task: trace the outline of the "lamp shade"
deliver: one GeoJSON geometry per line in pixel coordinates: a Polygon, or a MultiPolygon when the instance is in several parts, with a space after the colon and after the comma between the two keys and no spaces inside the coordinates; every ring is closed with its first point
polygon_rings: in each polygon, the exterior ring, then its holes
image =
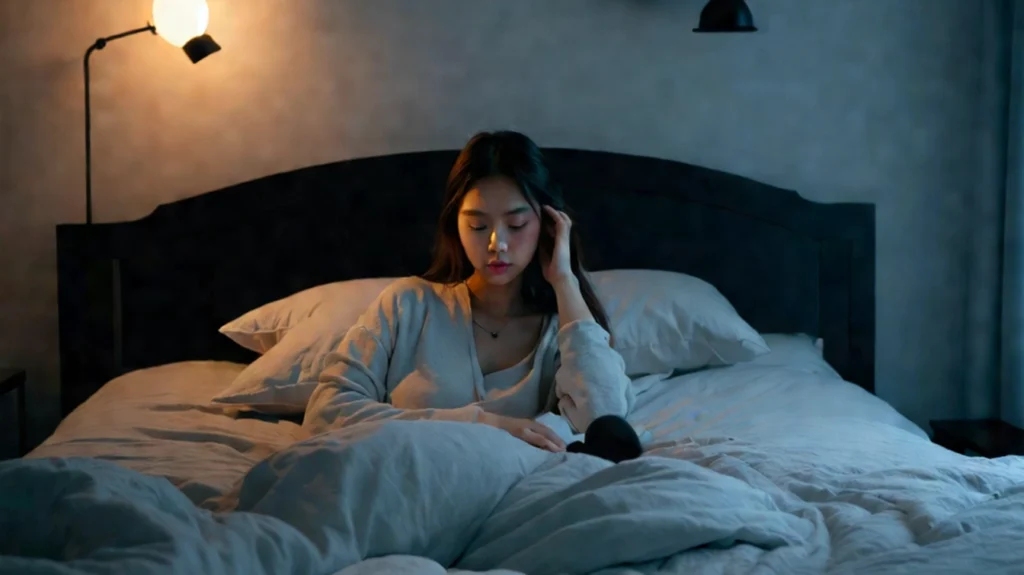
{"type": "Polygon", "coordinates": [[[157,33],[172,45],[182,48],[192,39],[202,36],[206,31],[209,21],[209,8],[205,0],[153,0],[153,22],[157,33]]]}
{"type": "Polygon", "coordinates": [[[709,0],[701,12],[699,26],[692,31],[708,33],[751,32],[757,31],[753,21],[752,13],[744,0],[709,0]]]}

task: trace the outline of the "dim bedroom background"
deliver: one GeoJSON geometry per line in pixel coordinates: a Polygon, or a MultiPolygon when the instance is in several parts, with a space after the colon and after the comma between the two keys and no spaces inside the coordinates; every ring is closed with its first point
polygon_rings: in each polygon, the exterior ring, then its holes
{"type": "MultiPolygon", "coordinates": [[[[478,2],[438,1],[429,10],[416,2],[385,0],[368,5],[346,2],[253,0],[241,11],[234,2],[211,1],[211,35],[235,48],[194,66],[160,41],[139,37],[112,44],[92,61],[95,221],[120,221],[142,217],[160,204],[263,175],[350,158],[417,150],[454,149],[479,128],[510,127],[524,131],[546,146],[598,149],[673,159],[736,173],[792,190],[816,201],[863,201],[877,205],[877,394],[919,425],[936,418],[995,415],[1003,409],[996,395],[997,308],[992,298],[997,240],[989,235],[1005,176],[999,153],[1006,101],[1005,28],[997,2],[905,0],[889,3],[781,1],[752,5],[762,33],[736,37],[690,34],[702,2],[478,2]]],[[[0,4],[0,76],[0,246],[0,282],[0,363],[27,369],[31,444],[44,440],[60,419],[55,224],[83,221],[81,53],[100,34],[129,29],[149,19],[150,1],[50,1],[0,4]]],[[[2,399],[5,445],[15,452],[13,396],[2,399]]]]}
{"type": "Polygon", "coordinates": [[[1009,4],[1008,21],[1012,22],[1012,33],[1004,58],[1008,81],[1005,132],[996,131],[1005,144],[992,150],[993,157],[1006,159],[1003,168],[1005,175],[993,193],[980,197],[978,214],[982,219],[973,226],[975,240],[973,276],[976,288],[970,292],[976,296],[969,308],[969,319],[986,328],[989,337],[979,337],[968,350],[969,366],[967,386],[970,415],[978,416],[999,415],[1006,421],[1024,428],[1024,107],[1021,102],[1024,97],[1024,2],[1015,0],[1009,4]]]}
{"type": "MultiPolygon", "coordinates": [[[[627,417],[644,439],[644,455],[617,465],[590,455],[542,451],[498,429],[476,423],[396,418],[352,424],[317,434],[298,421],[319,418],[312,396],[326,357],[373,300],[400,306],[403,298],[391,280],[427,266],[438,203],[423,182],[442,181],[457,155],[454,150],[383,155],[301,168],[169,203],[136,221],[58,226],[63,423],[26,457],[0,463],[0,574],[73,569],[77,572],[364,573],[656,574],[701,572],[870,573],[1017,573],[1024,556],[1024,457],[968,457],[931,442],[925,432],[875,395],[875,206],[864,202],[822,203],[743,177],[675,161],[609,152],[548,148],[544,156],[574,211],[574,226],[588,236],[589,274],[605,307],[635,404],[627,417]],[[404,230],[398,237],[375,236],[380,226],[404,230]],[[309,225],[328,212],[333,226],[309,225]]],[[[471,386],[479,383],[470,297],[463,293],[453,305],[452,351],[465,345],[467,361],[444,366],[449,384],[471,386]]],[[[557,335],[563,369],[573,370],[573,359],[569,326],[557,335]]],[[[372,400],[403,392],[390,371],[372,400]]],[[[373,361],[385,363],[402,323],[373,361]]]]}
{"type": "MultiPolygon", "coordinates": [[[[586,454],[546,452],[490,426],[466,422],[405,419],[361,422],[317,434],[297,422],[319,417],[312,396],[326,357],[373,300],[402,306],[395,278],[417,272],[428,264],[439,195],[424,193],[425,182],[442,181],[456,158],[456,150],[390,154],[300,168],[162,205],[141,220],[58,226],[63,423],[27,457],[0,463],[0,572],[124,572],[377,573],[644,574],[705,572],[866,573],[1016,573],[1024,558],[1024,457],[970,458],[931,442],[926,433],[875,395],[875,206],[864,202],[820,203],[754,180],[681,162],[609,152],[547,148],[544,157],[573,209],[574,226],[587,236],[589,273],[609,321],[635,403],[628,417],[644,439],[644,456],[617,465],[586,454]],[[404,230],[400,236],[379,236],[381,226],[404,230]],[[309,225],[327,213],[333,226],[309,225]]],[[[473,387],[486,376],[477,369],[470,297],[456,288],[450,351],[465,346],[467,361],[444,365],[446,382],[473,387]]],[[[563,369],[574,370],[573,361],[570,325],[557,335],[563,369]]],[[[380,402],[403,391],[391,371],[371,398],[380,402]]],[[[406,325],[400,322],[373,362],[385,362],[406,325]]]]}
{"type": "MultiPolygon", "coordinates": [[[[701,2],[326,2],[211,2],[210,32],[225,49],[194,67],[164,43],[137,38],[111,45],[93,63],[94,225],[82,224],[79,141],[80,45],[147,20],[151,2],[91,3],[54,0],[44,12],[36,3],[2,3],[3,83],[4,192],[0,226],[4,263],[0,360],[28,370],[34,448],[23,458],[0,461],[0,572],[392,573],[597,573],[609,575],[706,572],[1010,574],[1024,562],[1024,458],[961,456],[929,440],[927,419],[964,416],[1019,418],[1017,319],[1021,111],[1013,103],[1021,75],[1016,2],[751,2],[760,31],[749,35],[692,35],[701,2]],[[493,127],[522,130],[540,143],[587,239],[588,261],[637,400],[629,421],[644,430],[645,456],[616,465],[584,454],[550,454],[487,426],[441,421],[380,421],[313,436],[299,425],[325,356],[373,299],[393,297],[392,280],[425,268],[443,181],[458,149],[472,133],[493,127]]],[[[472,354],[472,324],[463,312],[463,335],[472,354]]]]}

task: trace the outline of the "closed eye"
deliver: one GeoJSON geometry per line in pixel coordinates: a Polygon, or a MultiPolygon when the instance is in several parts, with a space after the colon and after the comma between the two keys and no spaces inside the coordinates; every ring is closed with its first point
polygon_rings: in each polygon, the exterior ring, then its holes
{"type": "MultiPolygon", "coordinates": [[[[523,229],[529,225],[530,221],[531,220],[527,220],[517,224],[508,224],[507,228],[512,231],[518,231],[523,229]]],[[[473,224],[468,224],[469,229],[475,232],[481,232],[485,231],[489,229],[489,225],[485,224],[473,224]]]]}

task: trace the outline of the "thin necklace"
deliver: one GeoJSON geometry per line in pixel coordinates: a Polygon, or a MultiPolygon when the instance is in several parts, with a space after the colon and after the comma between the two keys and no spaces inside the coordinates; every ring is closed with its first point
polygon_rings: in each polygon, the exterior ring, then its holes
{"type": "Polygon", "coordinates": [[[496,339],[500,336],[500,331],[504,329],[508,324],[510,320],[506,320],[505,325],[495,331],[490,330],[482,325],[474,318],[472,320],[475,325],[489,334],[492,338],[496,339]]]}
{"type": "MultiPolygon", "coordinates": [[[[474,325],[489,334],[493,339],[497,339],[499,337],[500,333],[510,322],[512,318],[511,317],[507,317],[504,324],[496,330],[491,330],[479,323],[473,315],[472,306],[471,302],[471,310],[470,308],[471,320],[474,325]]],[[[471,290],[469,290],[468,285],[464,282],[472,300],[473,295],[471,290]]]]}

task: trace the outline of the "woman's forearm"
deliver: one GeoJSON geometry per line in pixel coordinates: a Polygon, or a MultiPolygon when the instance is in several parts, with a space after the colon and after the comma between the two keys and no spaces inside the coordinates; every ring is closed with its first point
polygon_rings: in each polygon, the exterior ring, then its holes
{"type": "Polygon", "coordinates": [[[559,328],[563,327],[575,321],[595,320],[582,295],[578,279],[574,276],[570,276],[552,284],[555,292],[559,318],[559,328]]]}
{"type": "Polygon", "coordinates": [[[626,416],[631,411],[634,398],[631,383],[625,372],[625,365],[621,356],[611,347],[609,333],[595,322],[575,278],[565,282],[554,282],[560,323],[558,337],[559,363],[555,373],[555,387],[560,413],[566,417],[577,433],[584,433],[592,420],[604,415],[626,416]]]}

